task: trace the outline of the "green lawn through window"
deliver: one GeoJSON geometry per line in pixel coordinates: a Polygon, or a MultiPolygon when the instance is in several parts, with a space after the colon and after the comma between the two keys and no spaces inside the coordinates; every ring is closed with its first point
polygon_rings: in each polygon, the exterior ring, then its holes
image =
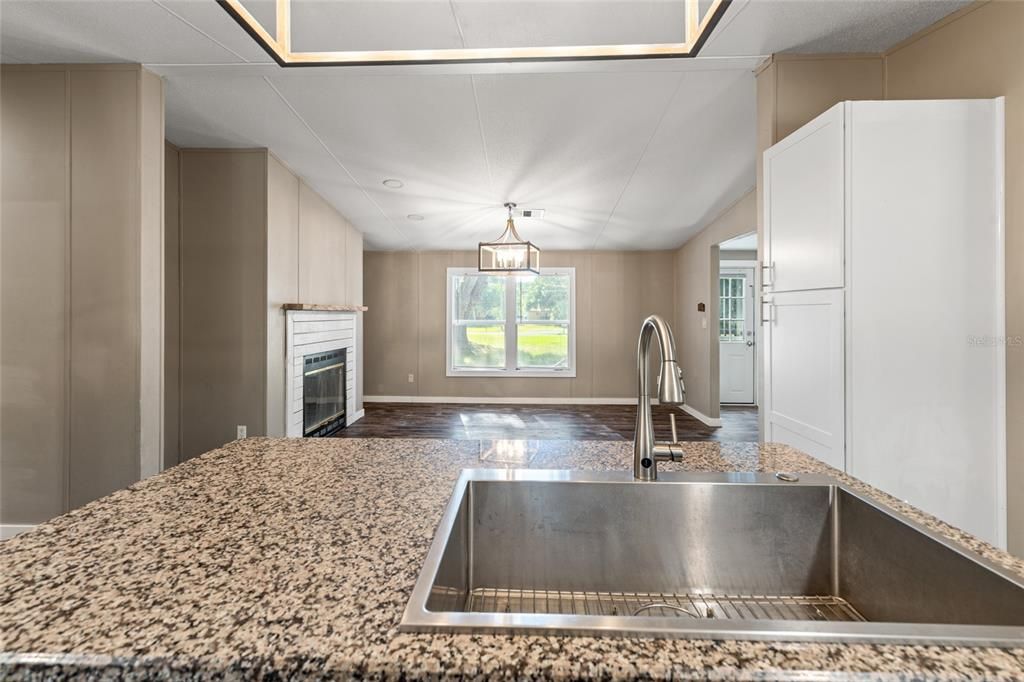
{"type": "MultiPolygon", "coordinates": [[[[568,333],[565,326],[526,322],[519,325],[518,334],[518,363],[520,367],[564,367],[568,365],[568,333]]],[[[467,327],[467,335],[470,347],[464,350],[462,361],[464,366],[493,366],[503,364],[504,346],[504,329],[500,326],[467,327]]]]}

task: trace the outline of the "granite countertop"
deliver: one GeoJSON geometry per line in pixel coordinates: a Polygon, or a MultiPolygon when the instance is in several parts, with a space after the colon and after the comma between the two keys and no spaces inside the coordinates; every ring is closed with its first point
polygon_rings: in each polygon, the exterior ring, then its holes
{"type": "MultiPolygon", "coordinates": [[[[614,678],[708,678],[847,677],[856,672],[872,678],[1013,679],[1024,677],[1024,649],[493,635],[399,634],[396,629],[445,505],[461,468],[504,465],[479,441],[255,438],[237,441],[79,509],[0,544],[0,678],[118,677],[153,678],[329,677],[614,678]]],[[[664,467],[698,471],[793,471],[830,474],[1024,576],[1024,563],[874,490],[788,447],[776,445],[689,443],[683,463],[664,467]]],[[[533,443],[528,467],[627,470],[632,462],[629,442],[549,442],[533,443]]]]}

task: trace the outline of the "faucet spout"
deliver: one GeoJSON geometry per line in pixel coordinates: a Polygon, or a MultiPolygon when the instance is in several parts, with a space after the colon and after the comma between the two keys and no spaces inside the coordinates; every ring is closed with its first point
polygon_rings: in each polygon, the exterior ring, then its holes
{"type": "Polygon", "coordinates": [[[661,361],[658,395],[659,402],[667,404],[682,404],[685,399],[685,391],[676,357],[674,338],[670,327],[661,316],[651,315],[642,323],[637,352],[638,389],[638,403],[634,444],[634,479],[648,481],[657,479],[657,459],[677,458],[678,446],[673,450],[673,444],[661,445],[655,443],[650,403],[648,363],[652,337],[657,336],[661,361]]]}

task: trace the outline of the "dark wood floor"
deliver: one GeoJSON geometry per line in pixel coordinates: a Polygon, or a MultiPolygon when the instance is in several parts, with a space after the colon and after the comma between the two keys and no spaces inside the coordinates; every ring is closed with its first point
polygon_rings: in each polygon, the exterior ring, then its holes
{"type": "MultiPolygon", "coordinates": [[[[585,440],[632,440],[634,431],[635,405],[502,405],[478,404],[366,403],[364,418],[335,435],[341,438],[383,437],[410,438],[487,439],[585,440]]],[[[670,438],[669,414],[675,412],[680,440],[758,441],[757,409],[753,407],[722,406],[721,411],[723,427],[711,428],[675,408],[664,406],[653,406],[656,439],[666,440],[670,438]]]]}

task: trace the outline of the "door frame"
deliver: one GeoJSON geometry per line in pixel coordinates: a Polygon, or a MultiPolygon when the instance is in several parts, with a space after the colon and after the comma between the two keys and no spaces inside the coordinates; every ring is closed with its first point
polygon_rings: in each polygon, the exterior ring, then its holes
{"type": "MultiPolygon", "coordinates": [[[[709,322],[708,327],[709,357],[713,376],[709,377],[714,404],[721,406],[720,391],[720,348],[718,328],[719,312],[719,278],[722,265],[719,243],[712,244],[711,253],[711,267],[712,275],[710,284],[712,291],[708,304],[710,308],[708,316],[709,322]]],[[[760,317],[754,318],[755,361],[754,366],[754,402],[749,405],[761,410],[761,402],[759,398],[759,361],[762,336],[760,317]]],[[[727,267],[752,267],[754,271],[754,314],[760,315],[761,270],[759,261],[753,260],[725,261],[731,264],[727,267]]],[[[728,241],[736,237],[743,236],[751,232],[726,238],[721,241],[728,241]]],[[[724,403],[728,405],[738,405],[735,403],[724,403]]]]}

